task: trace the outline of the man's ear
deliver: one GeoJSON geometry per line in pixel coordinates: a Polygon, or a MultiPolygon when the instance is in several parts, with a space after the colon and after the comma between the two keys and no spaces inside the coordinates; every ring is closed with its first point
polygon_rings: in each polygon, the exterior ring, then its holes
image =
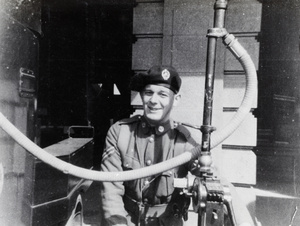
{"type": "Polygon", "coordinates": [[[176,107],[180,101],[181,99],[181,94],[176,94],[174,98],[174,101],[173,106],[176,107]]]}

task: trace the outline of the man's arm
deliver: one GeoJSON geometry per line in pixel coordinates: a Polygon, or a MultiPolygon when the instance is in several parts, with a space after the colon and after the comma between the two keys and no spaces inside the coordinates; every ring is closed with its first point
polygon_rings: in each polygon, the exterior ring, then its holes
{"type": "MultiPolygon", "coordinates": [[[[123,182],[103,182],[101,188],[102,210],[105,218],[108,225],[115,225],[113,226],[122,225],[127,225],[127,218],[126,220],[127,213],[124,207],[123,199],[124,191],[124,187],[123,182]]],[[[117,139],[120,131],[119,126],[115,124],[109,130],[106,138],[105,147],[102,159],[101,167],[101,171],[106,172],[111,172],[122,171],[122,163],[119,151],[117,148],[117,139]]]]}

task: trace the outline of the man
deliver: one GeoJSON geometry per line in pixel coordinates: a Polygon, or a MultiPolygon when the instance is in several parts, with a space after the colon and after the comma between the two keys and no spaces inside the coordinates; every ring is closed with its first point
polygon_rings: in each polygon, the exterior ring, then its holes
{"type": "MultiPolygon", "coordinates": [[[[105,150],[103,156],[101,169],[104,171],[119,171],[137,169],[164,161],[182,153],[186,150],[193,148],[196,144],[195,140],[190,140],[188,130],[174,122],[170,117],[172,108],[176,106],[180,100],[181,96],[179,92],[181,84],[181,80],[178,74],[174,68],[169,66],[154,66],[145,73],[138,74],[133,77],[131,85],[132,90],[140,92],[143,104],[144,113],[143,116],[137,116],[117,122],[110,129],[107,136],[105,150]]],[[[187,207],[186,199],[173,189],[173,177],[183,177],[187,174],[188,170],[187,166],[182,166],[176,169],[157,175],[151,177],[129,182],[111,183],[103,182],[102,198],[104,215],[109,225],[115,225],[119,224],[130,225],[136,225],[139,223],[149,225],[182,225],[182,215],[187,207]]]]}
{"type": "MultiPolygon", "coordinates": [[[[181,80],[178,74],[174,68],[169,66],[153,66],[145,73],[139,73],[132,78],[131,89],[140,92],[144,111],[143,116],[136,116],[116,122],[109,130],[107,135],[101,168],[102,171],[121,171],[138,169],[170,159],[198,145],[191,137],[189,131],[183,126],[173,121],[170,116],[173,108],[179,103],[181,96],[179,92],[181,84],[181,80]]],[[[178,226],[183,225],[183,219],[186,215],[189,204],[189,199],[186,199],[178,190],[173,188],[173,179],[185,177],[189,170],[189,164],[185,164],[162,174],[127,182],[103,182],[102,195],[102,208],[107,225],[147,225],[160,226],[158,225],[178,226]]]]}

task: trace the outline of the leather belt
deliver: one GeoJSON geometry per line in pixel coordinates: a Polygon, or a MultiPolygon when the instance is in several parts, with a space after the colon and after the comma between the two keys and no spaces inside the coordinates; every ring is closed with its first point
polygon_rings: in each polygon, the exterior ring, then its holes
{"type": "Polygon", "coordinates": [[[125,205],[125,209],[129,212],[137,216],[140,221],[144,220],[147,218],[158,218],[168,211],[171,211],[167,208],[169,207],[170,209],[170,203],[166,204],[151,205],[147,204],[143,204],[142,202],[138,202],[135,200],[125,195],[123,199],[125,205]]]}

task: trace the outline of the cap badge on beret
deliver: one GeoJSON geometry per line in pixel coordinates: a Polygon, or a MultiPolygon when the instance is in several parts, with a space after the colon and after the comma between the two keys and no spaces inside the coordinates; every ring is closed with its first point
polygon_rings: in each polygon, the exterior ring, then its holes
{"type": "Polygon", "coordinates": [[[161,73],[162,76],[164,80],[168,80],[170,77],[170,72],[166,69],[164,69],[161,73]]]}

